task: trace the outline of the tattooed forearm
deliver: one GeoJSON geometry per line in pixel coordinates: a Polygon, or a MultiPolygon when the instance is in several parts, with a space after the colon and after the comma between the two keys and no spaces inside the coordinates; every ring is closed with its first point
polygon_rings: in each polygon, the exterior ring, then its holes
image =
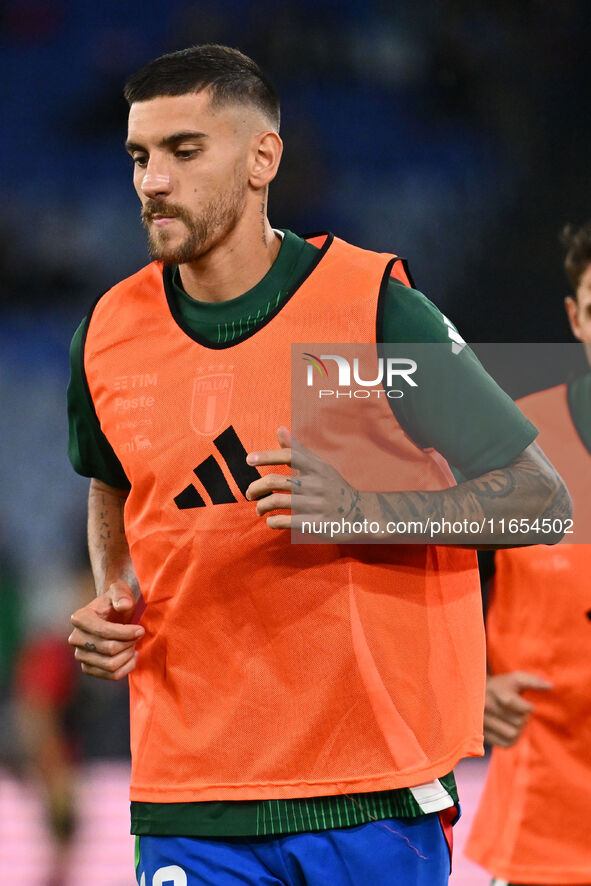
{"type": "Polygon", "coordinates": [[[473,481],[478,492],[483,499],[504,498],[514,492],[515,488],[515,478],[513,470],[497,470],[485,475],[477,480],[473,481]]]}
{"type": "Polygon", "coordinates": [[[341,488],[341,493],[345,498],[348,494],[349,499],[348,510],[344,505],[338,508],[338,512],[343,515],[343,519],[346,519],[356,512],[354,516],[357,519],[356,513],[359,512],[358,504],[361,494],[358,490],[349,486],[341,488]]]}
{"type": "Polygon", "coordinates": [[[495,470],[446,490],[440,491],[419,491],[388,493],[362,493],[363,508],[382,526],[397,524],[396,535],[404,535],[405,525],[410,527],[408,534],[416,541],[422,540],[485,547],[558,542],[563,534],[559,527],[571,516],[572,506],[568,492],[558,475],[536,444],[532,445],[503,469],[495,470]],[[536,519],[549,518],[558,528],[542,535],[529,529],[536,519]],[[470,523],[483,528],[476,539],[472,533],[458,531],[458,527],[464,527],[470,523]],[[523,521],[517,532],[509,532],[507,528],[510,520],[523,521]],[[450,530],[450,524],[455,524],[455,529],[450,530]]]}
{"type": "Polygon", "coordinates": [[[121,580],[129,585],[137,598],[139,594],[139,589],[131,561],[124,526],[123,514],[127,493],[107,486],[99,481],[92,479],[89,492],[88,529],[89,556],[98,594],[102,593],[113,581],[121,580]]]}
{"type": "Polygon", "coordinates": [[[565,486],[562,485],[550,502],[546,510],[541,516],[553,519],[557,518],[563,522],[571,518],[573,514],[573,506],[571,498],[565,486]]]}

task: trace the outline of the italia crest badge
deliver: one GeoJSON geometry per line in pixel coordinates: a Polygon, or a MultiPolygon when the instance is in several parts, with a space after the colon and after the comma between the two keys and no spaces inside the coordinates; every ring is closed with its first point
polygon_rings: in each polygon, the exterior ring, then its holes
{"type": "Polygon", "coordinates": [[[215,374],[204,374],[194,379],[191,409],[191,426],[196,433],[206,436],[214,436],[226,426],[232,394],[234,376],[232,372],[222,372],[215,374]]]}

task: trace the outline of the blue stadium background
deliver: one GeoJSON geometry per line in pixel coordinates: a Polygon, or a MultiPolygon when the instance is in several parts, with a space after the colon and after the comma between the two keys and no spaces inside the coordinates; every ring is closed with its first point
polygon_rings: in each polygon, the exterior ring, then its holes
{"type": "Polygon", "coordinates": [[[565,222],[581,223],[591,216],[589,164],[591,68],[588,63],[591,5],[583,0],[366,0],[260,0],[251,3],[234,0],[147,0],[137,5],[108,0],[3,0],[0,4],[1,91],[0,314],[0,549],[17,570],[28,627],[65,618],[59,579],[77,559],[83,530],[87,482],[73,474],[68,462],[65,399],[70,335],[98,294],[145,263],[147,256],[129,162],[122,148],[127,113],[120,89],[127,75],[154,55],[194,43],[219,42],[241,47],[269,72],[283,98],[284,163],[270,198],[272,224],[299,232],[327,228],[360,245],[407,255],[418,287],[441,306],[470,341],[570,341],[561,299],[567,293],[558,234],[565,222]]]}
{"type": "Polygon", "coordinates": [[[0,466],[2,536],[26,571],[69,554],[69,523],[80,519],[85,483],[73,477],[65,458],[64,390],[69,336],[98,293],[146,262],[146,252],[127,158],[122,149],[126,114],[120,87],[126,75],[155,54],[197,42],[216,41],[240,46],[268,69],[283,97],[285,161],[271,198],[272,223],[300,232],[328,228],[359,244],[408,255],[417,285],[449,314],[469,340],[569,340],[561,302],[565,292],[558,235],[561,224],[591,216],[588,146],[591,129],[587,105],[591,74],[586,59],[591,9],[583,0],[472,2],[460,0],[400,0],[396,3],[319,0],[240,2],[221,0],[128,3],[8,0],[0,5],[2,66],[0,168],[3,197],[0,207],[2,286],[0,314],[0,390],[3,424],[0,466]]]}

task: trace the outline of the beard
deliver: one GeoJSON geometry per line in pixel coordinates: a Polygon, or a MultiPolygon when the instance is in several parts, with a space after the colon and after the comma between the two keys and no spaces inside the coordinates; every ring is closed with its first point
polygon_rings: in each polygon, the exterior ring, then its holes
{"type": "Polygon", "coordinates": [[[234,229],[243,213],[248,189],[248,180],[237,171],[231,188],[212,199],[197,213],[192,212],[180,204],[175,204],[159,198],[149,199],[142,208],[141,216],[142,222],[148,233],[148,243],[151,259],[168,264],[182,264],[194,261],[207,252],[234,229]],[[184,224],[187,232],[180,242],[173,244],[171,234],[165,229],[157,229],[150,223],[155,215],[173,216],[184,224]]]}

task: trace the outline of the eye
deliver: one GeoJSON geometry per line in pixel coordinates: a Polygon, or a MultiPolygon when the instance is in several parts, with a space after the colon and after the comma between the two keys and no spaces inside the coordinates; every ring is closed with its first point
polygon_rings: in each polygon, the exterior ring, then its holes
{"type": "Polygon", "coordinates": [[[134,167],[144,168],[147,166],[148,160],[147,155],[141,154],[131,154],[131,160],[134,167]]]}
{"type": "Polygon", "coordinates": [[[177,149],[175,152],[175,158],[182,160],[189,160],[196,156],[199,152],[199,149],[195,148],[189,149],[177,149]]]}

